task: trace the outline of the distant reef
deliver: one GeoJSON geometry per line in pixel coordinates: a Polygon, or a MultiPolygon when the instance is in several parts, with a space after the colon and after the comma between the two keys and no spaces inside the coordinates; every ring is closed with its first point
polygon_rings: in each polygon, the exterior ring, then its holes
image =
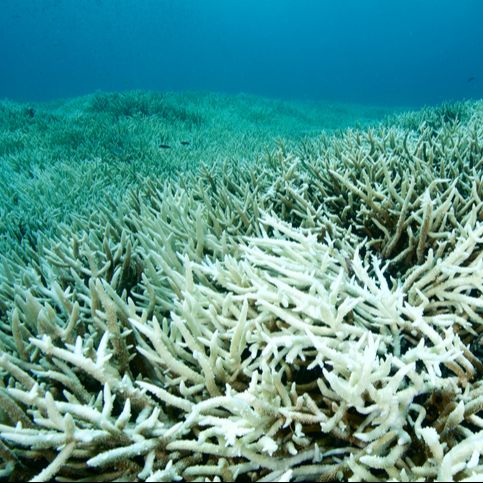
{"type": "Polygon", "coordinates": [[[483,473],[483,102],[452,103],[411,112],[357,106],[293,103],[242,96],[136,93],[94,95],[46,105],[0,102],[0,438],[0,478],[4,481],[482,481],[483,473]]]}

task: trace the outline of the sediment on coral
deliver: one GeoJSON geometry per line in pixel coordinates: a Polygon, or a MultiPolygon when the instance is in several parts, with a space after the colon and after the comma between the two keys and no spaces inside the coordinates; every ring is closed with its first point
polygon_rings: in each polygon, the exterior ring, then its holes
{"type": "Polygon", "coordinates": [[[483,329],[483,110],[477,103],[463,120],[448,118],[429,128],[423,120],[416,130],[386,126],[304,141],[295,147],[280,146],[256,164],[240,161],[202,167],[173,181],[148,181],[122,203],[100,209],[89,218],[79,217],[26,252],[28,256],[4,260],[0,278],[0,450],[2,478],[69,481],[235,481],[296,481],[319,480],[372,481],[477,481],[483,477],[483,365],[481,344],[483,329]]]}

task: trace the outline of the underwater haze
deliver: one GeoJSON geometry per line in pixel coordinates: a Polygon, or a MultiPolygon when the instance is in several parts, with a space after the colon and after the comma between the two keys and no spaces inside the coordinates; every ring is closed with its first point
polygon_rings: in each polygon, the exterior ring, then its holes
{"type": "Polygon", "coordinates": [[[1,0],[0,5],[0,53],[3,73],[0,77],[0,98],[28,101],[77,96],[95,91],[147,90],[242,92],[270,97],[413,106],[457,100],[482,98],[483,92],[483,2],[476,0],[412,0],[400,1],[368,0],[205,0],[1,0]]]}
{"type": "Polygon", "coordinates": [[[483,0],[205,0],[0,0],[0,482],[235,481],[258,482],[348,481],[386,482],[483,481],[483,0]]]}

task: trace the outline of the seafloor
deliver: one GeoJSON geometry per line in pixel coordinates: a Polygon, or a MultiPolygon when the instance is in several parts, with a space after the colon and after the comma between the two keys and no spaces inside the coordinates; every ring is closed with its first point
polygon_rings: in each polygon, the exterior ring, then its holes
{"type": "Polygon", "coordinates": [[[483,102],[451,103],[414,112],[363,106],[269,100],[248,96],[135,92],[94,95],[46,104],[0,102],[0,481],[297,481],[330,480],[363,481],[482,481],[483,473],[483,102]]]}

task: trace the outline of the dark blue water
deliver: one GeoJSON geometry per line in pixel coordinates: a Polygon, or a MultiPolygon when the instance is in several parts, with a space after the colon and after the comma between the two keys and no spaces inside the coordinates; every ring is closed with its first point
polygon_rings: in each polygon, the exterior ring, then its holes
{"type": "Polygon", "coordinates": [[[205,0],[0,0],[0,98],[32,100],[74,96],[98,90],[152,89],[157,90],[192,90],[253,93],[273,97],[334,100],[352,102],[407,105],[433,104],[444,101],[483,97],[483,1],[475,0],[205,0]]]}

